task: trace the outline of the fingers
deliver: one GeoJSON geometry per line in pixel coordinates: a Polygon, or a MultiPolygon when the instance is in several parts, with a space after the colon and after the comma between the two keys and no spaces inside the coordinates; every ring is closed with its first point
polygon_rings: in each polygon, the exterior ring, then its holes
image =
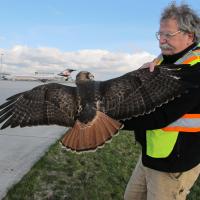
{"type": "Polygon", "coordinates": [[[151,62],[146,62],[148,63],[145,63],[138,69],[149,68],[151,62]]]}
{"type": "Polygon", "coordinates": [[[152,72],[153,72],[156,64],[153,62],[152,61],[149,65],[149,71],[152,72]]]}
{"type": "Polygon", "coordinates": [[[157,59],[154,59],[153,61],[145,63],[140,67],[140,69],[145,68],[149,68],[149,71],[152,72],[153,72],[155,67],[157,63],[157,59]]]}
{"type": "Polygon", "coordinates": [[[159,61],[156,57],[150,64],[149,68],[150,72],[153,72],[156,65],[157,65],[159,61]]]}

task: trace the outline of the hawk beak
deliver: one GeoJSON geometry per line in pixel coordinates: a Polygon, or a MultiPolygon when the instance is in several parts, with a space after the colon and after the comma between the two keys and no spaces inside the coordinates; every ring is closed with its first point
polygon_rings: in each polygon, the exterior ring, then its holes
{"type": "Polygon", "coordinates": [[[94,80],[94,74],[93,76],[90,72],[89,77],[90,80],[94,80]]]}

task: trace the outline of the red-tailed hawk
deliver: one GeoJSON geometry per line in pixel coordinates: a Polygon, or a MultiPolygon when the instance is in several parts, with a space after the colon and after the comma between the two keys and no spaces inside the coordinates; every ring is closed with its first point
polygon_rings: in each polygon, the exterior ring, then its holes
{"type": "Polygon", "coordinates": [[[156,108],[165,104],[189,90],[194,85],[185,81],[192,73],[196,73],[196,69],[183,65],[170,65],[166,66],[155,67],[154,72],[149,72],[149,69],[140,69],[126,74],[117,78],[104,81],[94,81],[91,73],[87,72],[79,72],[76,78],[76,87],[65,86],[61,84],[53,83],[38,86],[30,90],[9,97],[5,103],[0,106],[0,123],[5,122],[0,129],[3,129],[9,126],[13,128],[17,126],[23,127],[27,126],[44,125],[51,125],[55,124],[63,126],[70,127],[60,142],[68,149],[76,151],[81,151],[94,150],[112,138],[123,125],[120,121],[133,117],[144,115],[153,112],[156,108]]]}

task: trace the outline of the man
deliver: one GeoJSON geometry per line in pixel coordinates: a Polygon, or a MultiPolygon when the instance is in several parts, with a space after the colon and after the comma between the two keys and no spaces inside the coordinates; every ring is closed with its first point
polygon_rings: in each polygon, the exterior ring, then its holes
{"type": "MultiPolygon", "coordinates": [[[[200,172],[200,89],[192,89],[189,93],[157,109],[153,113],[140,117],[131,119],[124,122],[124,129],[134,130],[136,139],[142,145],[142,155],[139,160],[126,188],[124,196],[125,200],[160,200],[185,199],[190,189],[198,177],[200,172]]],[[[200,39],[200,19],[196,13],[186,5],[183,4],[179,6],[173,3],[163,11],[160,21],[160,29],[156,34],[161,50],[161,55],[152,62],[147,65],[152,72],[155,65],[166,64],[191,64],[187,67],[200,66],[200,45],[198,42],[200,39]]],[[[191,81],[198,81],[200,78],[199,76],[191,77],[191,81]]]]}

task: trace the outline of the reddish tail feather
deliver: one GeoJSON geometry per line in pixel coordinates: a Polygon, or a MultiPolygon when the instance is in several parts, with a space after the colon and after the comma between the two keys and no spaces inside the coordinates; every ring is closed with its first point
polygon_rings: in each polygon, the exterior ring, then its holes
{"type": "Polygon", "coordinates": [[[103,145],[113,137],[118,131],[122,126],[123,125],[119,122],[111,118],[105,114],[101,112],[97,111],[97,113],[94,119],[90,122],[86,124],[82,123],[78,120],[76,120],[75,124],[72,128],[68,130],[61,141],[62,145],[68,149],[70,150],[79,152],[84,151],[95,150],[103,145]]]}

